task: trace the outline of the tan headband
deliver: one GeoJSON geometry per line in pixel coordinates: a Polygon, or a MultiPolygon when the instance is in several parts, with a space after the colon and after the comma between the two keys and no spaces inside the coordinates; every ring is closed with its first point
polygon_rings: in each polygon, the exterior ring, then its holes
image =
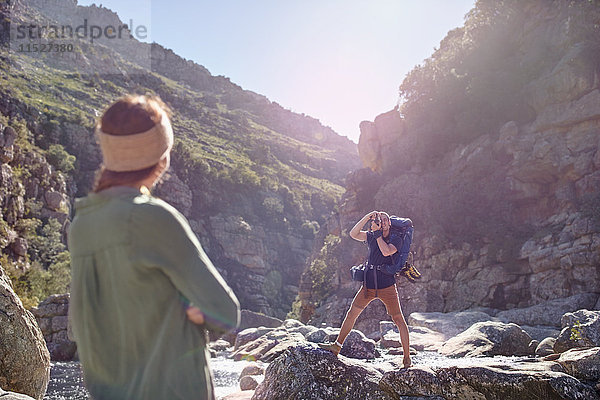
{"type": "Polygon", "coordinates": [[[152,166],[156,164],[171,150],[173,143],[173,134],[171,125],[167,116],[163,114],[160,123],[145,132],[129,135],[114,135],[106,133],[97,128],[96,131],[103,156],[104,167],[109,170],[119,172],[141,170],[152,166]]]}

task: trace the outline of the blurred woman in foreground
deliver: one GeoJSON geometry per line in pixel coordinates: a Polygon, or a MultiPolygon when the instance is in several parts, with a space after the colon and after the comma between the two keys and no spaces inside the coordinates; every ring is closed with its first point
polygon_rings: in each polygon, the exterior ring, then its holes
{"type": "Polygon", "coordinates": [[[97,134],[103,157],[103,164],[92,193],[75,202],[76,213],[69,232],[72,272],[70,316],[87,387],[94,399],[215,399],[206,349],[207,331],[224,332],[236,327],[239,321],[239,305],[237,299],[208,258],[184,217],[169,204],[150,195],[149,191],[169,167],[173,135],[167,108],[159,98],[146,96],[125,96],[114,103],[104,112],[97,126],[97,134]]]}

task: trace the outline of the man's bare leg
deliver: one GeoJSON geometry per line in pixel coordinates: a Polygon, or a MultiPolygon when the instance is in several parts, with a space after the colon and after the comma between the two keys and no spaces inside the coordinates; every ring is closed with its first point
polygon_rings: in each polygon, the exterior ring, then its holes
{"type": "Polygon", "coordinates": [[[409,332],[407,324],[404,317],[401,312],[391,317],[398,328],[401,342],[403,350],[403,364],[405,368],[412,366],[412,362],[410,356],[409,332]]]}
{"type": "Polygon", "coordinates": [[[336,340],[335,343],[322,345],[318,345],[322,348],[330,351],[337,356],[341,350],[341,348],[346,338],[352,329],[358,317],[363,310],[359,308],[352,305],[346,314],[341,326],[340,331],[336,340]]]}

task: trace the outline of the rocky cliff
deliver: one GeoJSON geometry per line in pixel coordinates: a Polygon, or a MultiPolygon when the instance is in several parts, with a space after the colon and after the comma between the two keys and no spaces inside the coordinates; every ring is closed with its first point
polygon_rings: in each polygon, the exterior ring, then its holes
{"type": "MultiPolygon", "coordinates": [[[[355,171],[348,179],[335,228],[329,230],[329,243],[317,254],[303,278],[298,307],[304,320],[339,322],[356,288],[349,280],[348,266],[364,261],[366,249],[346,236],[349,228],[365,213],[376,209],[412,218],[415,223],[414,249],[416,263],[424,278],[416,284],[400,281],[399,290],[404,311],[452,311],[480,307],[506,310],[582,293],[600,293],[600,35],[600,6],[595,2],[530,0],[521,2],[478,1],[465,20],[465,26],[450,32],[433,55],[409,74],[401,86],[401,106],[361,124],[360,157],[366,169],[355,171]],[[331,255],[329,269],[316,269],[325,251],[331,255]],[[314,277],[324,271],[333,278],[320,287],[314,277]]],[[[378,304],[359,320],[359,326],[386,314],[378,304]]]]}
{"type": "MultiPolygon", "coordinates": [[[[11,193],[5,197],[6,209],[16,210],[17,219],[9,221],[7,212],[3,214],[9,234],[1,247],[11,262],[21,262],[24,270],[38,261],[42,276],[57,262],[64,266],[64,258],[45,259],[32,251],[31,242],[52,232],[66,232],[71,200],[88,192],[101,159],[93,133],[95,120],[109,103],[126,92],[159,94],[174,111],[173,122],[176,137],[171,170],[156,194],[172,203],[186,215],[209,255],[239,297],[244,308],[282,317],[287,313],[297,293],[300,275],[312,248],[315,233],[324,222],[343,192],[343,178],[359,165],[357,146],[313,118],[291,112],[263,96],[243,89],[222,76],[214,76],[202,66],[180,57],[156,43],[148,44],[137,40],[135,27],[124,24],[115,13],[102,6],[83,7],[70,0],[34,1],[15,1],[0,3],[0,80],[0,127],[18,131],[20,142],[15,151],[25,154],[27,150],[37,158],[31,162],[24,158],[5,160],[11,150],[7,144],[2,176],[9,180],[11,171],[18,171],[23,193],[19,194],[3,184],[11,193]],[[65,51],[33,52],[32,43],[40,45],[59,43],[65,51]],[[24,217],[40,221],[28,224],[29,230],[14,227],[24,217]],[[105,28],[101,37],[91,38],[93,26],[105,28]],[[69,37],[69,27],[87,35],[69,37]],[[18,204],[35,205],[30,213],[18,204]],[[51,218],[59,222],[48,228],[51,218]],[[112,37],[123,31],[123,37],[112,37]]],[[[32,306],[44,298],[31,298],[32,306]]],[[[23,277],[23,287],[29,285],[27,277],[23,277]]]]}

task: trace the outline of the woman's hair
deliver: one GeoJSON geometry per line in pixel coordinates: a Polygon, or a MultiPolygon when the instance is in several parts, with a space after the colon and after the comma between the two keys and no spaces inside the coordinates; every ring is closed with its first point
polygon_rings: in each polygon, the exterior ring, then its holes
{"type": "MultiPolygon", "coordinates": [[[[147,131],[160,122],[163,115],[170,116],[170,109],[158,96],[144,95],[126,95],[117,100],[105,110],[97,125],[102,132],[113,135],[130,135],[147,131]]],[[[144,180],[157,173],[161,165],[157,164],[140,170],[119,172],[108,170],[102,165],[97,172],[92,191],[97,192],[116,186],[131,184],[144,180]]]]}

